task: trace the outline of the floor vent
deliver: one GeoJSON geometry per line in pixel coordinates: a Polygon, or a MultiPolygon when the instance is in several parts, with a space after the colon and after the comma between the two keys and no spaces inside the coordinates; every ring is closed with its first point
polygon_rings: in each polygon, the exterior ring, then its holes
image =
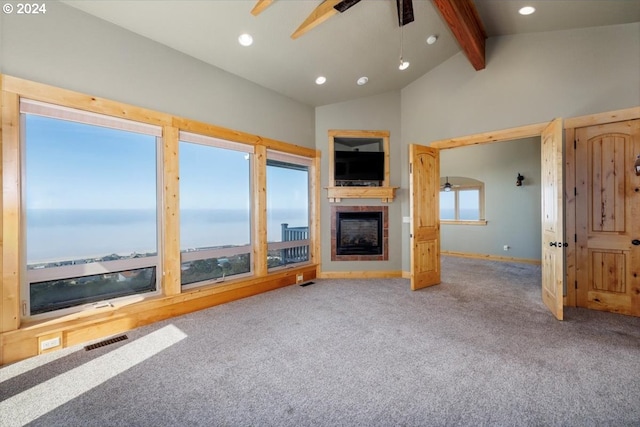
{"type": "Polygon", "coordinates": [[[129,339],[126,335],[122,335],[112,338],[96,343],[89,345],[84,347],[86,351],[92,350],[98,348],[112,344],[121,341],[129,339]]]}
{"type": "Polygon", "coordinates": [[[307,282],[299,285],[302,287],[308,286],[314,284],[314,282],[313,281],[309,281],[311,282],[307,282]]]}

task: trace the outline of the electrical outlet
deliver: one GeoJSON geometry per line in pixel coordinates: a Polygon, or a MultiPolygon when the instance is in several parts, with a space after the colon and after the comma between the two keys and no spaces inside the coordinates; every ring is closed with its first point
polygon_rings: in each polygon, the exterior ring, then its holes
{"type": "Polygon", "coordinates": [[[304,278],[302,273],[298,273],[296,276],[296,284],[299,284],[303,282],[304,278]]]}
{"type": "Polygon", "coordinates": [[[60,346],[60,337],[54,337],[54,338],[43,340],[40,343],[40,350],[43,351],[56,347],[60,346]]]}
{"type": "Polygon", "coordinates": [[[505,250],[503,251],[507,251],[511,248],[510,247],[509,245],[504,245],[503,249],[505,250]]]}

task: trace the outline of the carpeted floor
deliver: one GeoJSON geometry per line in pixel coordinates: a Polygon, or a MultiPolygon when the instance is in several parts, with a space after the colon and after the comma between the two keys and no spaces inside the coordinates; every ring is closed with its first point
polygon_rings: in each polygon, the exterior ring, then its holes
{"type": "Polygon", "coordinates": [[[409,280],[318,280],[308,287],[292,286],[127,332],[130,339],[93,350],[69,349],[4,367],[0,372],[0,425],[77,426],[426,426],[462,425],[539,426],[640,426],[640,318],[567,308],[565,322],[556,321],[540,302],[540,266],[443,257],[443,284],[416,292],[409,291],[409,280]]]}

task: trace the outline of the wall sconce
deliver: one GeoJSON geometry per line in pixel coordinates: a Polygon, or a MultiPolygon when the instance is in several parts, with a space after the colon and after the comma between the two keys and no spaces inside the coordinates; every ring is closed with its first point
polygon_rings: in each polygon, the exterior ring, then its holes
{"type": "Polygon", "coordinates": [[[639,154],[635,162],[634,167],[636,176],[640,176],[640,156],[639,154]]]}
{"type": "Polygon", "coordinates": [[[519,173],[518,173],[517,177],[516,186],[522,186],[522,182],[526,178],[519,173]]]}

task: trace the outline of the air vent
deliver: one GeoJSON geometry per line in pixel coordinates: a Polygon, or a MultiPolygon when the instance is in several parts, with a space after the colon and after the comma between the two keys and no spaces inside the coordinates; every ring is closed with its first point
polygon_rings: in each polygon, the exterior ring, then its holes
{"type": "Polygon", "coordinates": [[[84,347],[86,351],[92,350],[98,348],[105,346],[128,339],[127,335],[123,335],[112,338],[96,343],[89,345],[84,347]]]}

